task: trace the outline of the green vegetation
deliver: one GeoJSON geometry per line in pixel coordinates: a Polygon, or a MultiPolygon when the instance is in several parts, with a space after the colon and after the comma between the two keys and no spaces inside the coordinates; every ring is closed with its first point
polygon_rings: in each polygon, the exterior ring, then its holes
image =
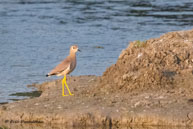
{"type": "Polygon", "coordinates": [[[35,97],[39,97],[41,95],[41,91],[34,91],[30,92],[21,92],[13,94],[10,94],[10,96],[18,96],[31,97],[31,98],[35,97]]]}
{"type": "Polygon", "coordinates": [[[1,129],[10,129],[10,128],[3,126],[1,127],[0,128],[1,129]]]}
{"type": "Polygon", "coordinates": [[[147,43],[146,45],[146,41],[142,41],[139,40],[135,41],[134,46],[135,47],[137,48],[146,47],[147,43]]]}

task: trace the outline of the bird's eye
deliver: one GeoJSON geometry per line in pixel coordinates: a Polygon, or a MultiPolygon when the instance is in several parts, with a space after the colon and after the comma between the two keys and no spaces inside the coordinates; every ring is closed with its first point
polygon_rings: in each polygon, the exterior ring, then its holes
{"type": "Polygon", "coordinates": [[[73,46],[73,49],[77,49],[77,47],[75,46],[73,46]]]}

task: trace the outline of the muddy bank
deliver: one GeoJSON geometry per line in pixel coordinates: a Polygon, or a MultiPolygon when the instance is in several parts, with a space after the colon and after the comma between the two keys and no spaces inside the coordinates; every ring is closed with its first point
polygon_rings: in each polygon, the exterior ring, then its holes
{"type": "Polygon", "coordinates": [[[67,81],[70,88],[75,95],[71,96],[63,97],[62,94],[61,80],[52,81],[34,85],[36,87],[42,92],[41,96],[36,98],[5,104],[0,106],[0,121],[3,123],[37,123],[62,124],[66,126],[71,126],[75,127],[79,126],[86,127],[95,125],[107,127],[119,127],[135,125],[144,125],[142,126],[152,125],[193,126],[193,96],[192,92],[193,88],[193,30],[189,31],[184,31],[167,33],[159,38],[151,39],[143,42],[139,41],[132,42],[121,54],[116,63],[107,69],[104,73],[102,77],[92,76],[88,76],[68,77],[67,81]]]}
{"type": "Polygon", "coordinates": [[[8,104],[1,106],[0,113],[0,118],[2,122],[7,123],[40,123],[63,124],[66,126],[71,126],[75,127],[80,125],[84,127],[87,126],[94,125],[110,127],[112,126],[118,127],[122,126],[139,125],[192,125],[193,113],[192,109],[193,103],[191,100],[182,94],[181,96],[177,95],[175,91],[168,92],[162,91],[157,92],[131,93],[126,94],[118,93],[114,93],[106,95],[101,93],[94,93],[95,89],[100,81],[100,77],[92,76],[82,76],[80,77],[72,77],[68,79],[69,84],[75,96],[62,97],[61,92],[61,80],[51,82],[47,82],[40,85],[36,85],[39,89],[43,91],[42,95],[40,97],[32,99],[19,101],[8,104]]]}

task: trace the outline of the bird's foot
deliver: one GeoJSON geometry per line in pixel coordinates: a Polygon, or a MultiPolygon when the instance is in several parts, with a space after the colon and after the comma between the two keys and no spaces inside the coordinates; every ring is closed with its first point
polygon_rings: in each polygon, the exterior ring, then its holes
{"type": "Polygon", "coordinates": [[[64,94],[61,96],[67,96],[69,95],[64,95],[64,94]]]}
{"type": "Polygon", "coordinates": [[[69,94],[72,96],[74,96],[74,94],[69,94]]]}

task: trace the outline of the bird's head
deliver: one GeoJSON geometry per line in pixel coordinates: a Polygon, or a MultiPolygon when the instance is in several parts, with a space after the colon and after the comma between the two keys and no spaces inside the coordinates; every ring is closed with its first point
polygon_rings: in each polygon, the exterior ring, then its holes
{"type": "Polygon", "coordinates": [[[75,52],[80,51],[77,45],[72,45],[70,49],[70,52],[77,53],[75,52]]]}

